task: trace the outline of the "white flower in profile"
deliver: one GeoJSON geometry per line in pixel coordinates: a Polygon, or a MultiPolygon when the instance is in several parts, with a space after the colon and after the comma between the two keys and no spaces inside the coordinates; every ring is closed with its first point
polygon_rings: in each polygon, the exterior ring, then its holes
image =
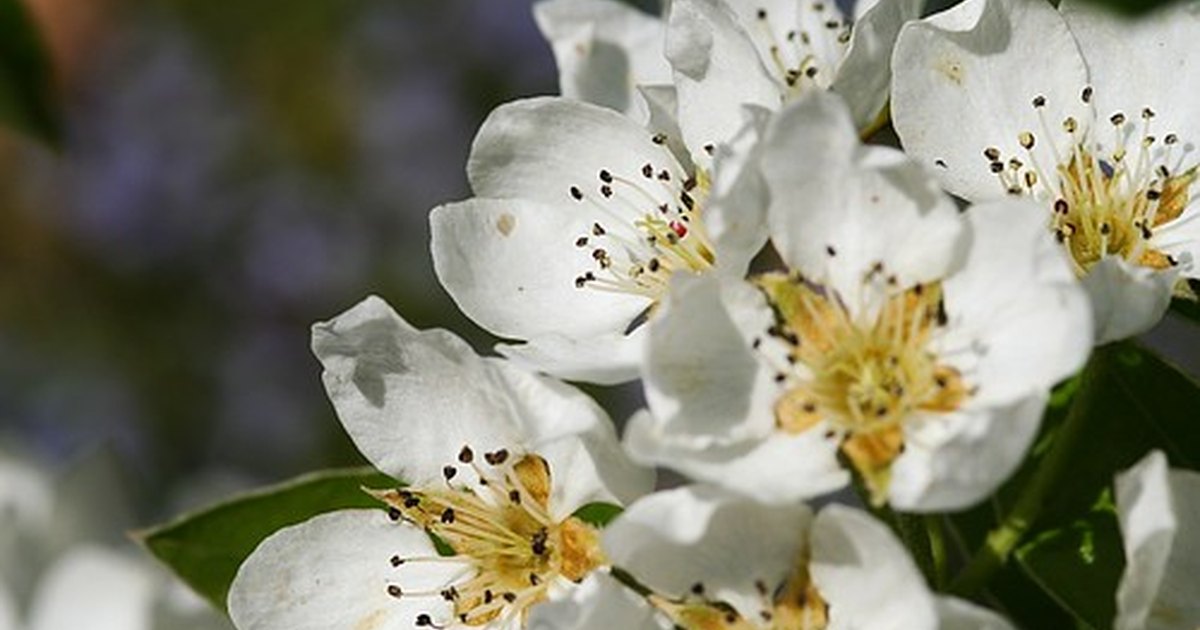
{"type": "Polygon", "coordinates": [[[905,21],[919,17],[923,3],[919,0],[864,0],[855,3],[853,15],[846,15],[833,0],[673,0],[668,11],[666,54],[674,70],[674,85],[678,95],[678,118],[685,142],[695,148],[724,142],[742,127],[741,109],[748,103],[774,111],[805,93],[832,89],[848,100],[857,128],[864,130],[879,124],[888,99],[890,75],[889,60],[896,35],[905,21]]]}
{"type": "Polygon", "coordinates": [[[893,64],[894,80],[892,110],[895,127],[907,151],[935,172],[948,191],[975,202],[1022,194],[1040,202],[1044,226],[1058,238],[1092,297],[1098,344],[1146,331],[1162,317],[1174,290],[1190,294],[1184,279],[1200,276],[1195,259],[1200,249],[1200,209],[1194,202],[1200,153],[1200,118],[1194,114],[1200,89],[1200,56],[1194,43],[1200,34],[1200,11],[1195,3],[1181,3],[1136,21],[1072,0],[1064,0],[1056,11],[1047,1],[971,0],[906,27],[898,39],[893,64]]]}
{"type": "Polygon", "coordinates": [[[534,4],[533,11],[538,27],[551,45],[558,68],[560,91],[563,96],[609,107],[642,123],[650,121],[650,106],[638,91],[640,86],[669,86],[672,79],[671,70],[664,55],[665,23],[657,16],[652,16],[618,0],[548,0],[534,4]]]}
{"type": "Polygon", "coordinates": [[[500,345],[497,350],[510,358],[562,378],[610,383],[633,379],[641,356],[645,322],[652,318],[673,274],[742,273],[766,239],[762,216],[741,208],[760,205],[743,201],[759,192],[753,177],[739,178],[752,151],[757,119],[752,117],[744,134],[721,148],[709,147],[719,164],[712,170],[695,167],[681,148],[666,110],[659,110],[668,121],[651,130],[612,110],[566,98],[533,98],[506,104],[492,112],[477,134],[468,164],[468,177],[476,197],[436,208],[431,214],[432,253],[438,278],[464,313],[491,333],[525,343],[500,345]]]}
{"type": "Polygon", "coordinates": [[[1025,200],[979,205],[962,214],[918,166],[893,149],[859,145],[849,114],[836,96],[816,93],[781,113],[764,135],[761,166],[771,199],[768,214],[773,242],[790,271],[757,276],[752,284],[680,277],[660,317],[650,323],[644,382],[650,412],[635,416],[626,432],[626,445],[636,459],[672,467],[697,478],[776,503],[817,495],[845,485],[851,478],[842,461],[864,481],[873,502],[912,512],[966,507],[989,494],[1017,466],[1036,432],[1050,387],[1083,365],[1093,336],[1087,300],[1064,256],[1025,200]]]}
{"type": "Polygon", "coordinates": [[[1126,566],[1116,595],[1117,609],[1116,630],[1193,630],[1200,626],[1200,601],[1196,596],[1196,576],[1200,574],[1200,538],[1196,534],[1200,527],[1200,472],[1169,468],[1165,454],[1155,450],[1116,478],[1116,507],[1125,548],[1126,566]]]}
{"type": "Polygon", "coordinates": [[[231,587],[228,609],[239,630],[328,630],[332,628],[520,628],[531,606],[568,590],[604,562],[597,531],[572,514],[590,502],[624,503],[650,489],[651,473],[631,465],[621,452],[610,421],[596,404],[576,389],[521,370],[503,360],[478,357],[463,341],[443,330],[417,331],[373,296],[334,320],[314,326],[313,349],[324,366],[324,382],[343,425],[361,452],[380,470],[411,485],[375,493],[388,509],[334,511],[279,531],[264,540],[240,568],[231,587]],[[453,549],[453,555],[439,555],[429,533],[453,549]]]}
{"type": "Polygon", "coordinates": [[[906,549],[886,527],[862,511],[834,504],[815,513],[803,504],[767,505],[711,487],[693,486],[653,494],[636,502],[604,531],[603,545],[613,563],[649,591],[644,600],[609,576],[598,576],[567,599],[546,605],[535,612],[530,624],[534,630],[598,630],[617,627],[639,630],[818,630],[842,628],[917,630],[941,628],[1008,629],[1012,626],[992,613],[962,601],[938,597],[929,590],[906,549]],[[611,625],[613,619],[625,620],[625,625],[611,625]]]}

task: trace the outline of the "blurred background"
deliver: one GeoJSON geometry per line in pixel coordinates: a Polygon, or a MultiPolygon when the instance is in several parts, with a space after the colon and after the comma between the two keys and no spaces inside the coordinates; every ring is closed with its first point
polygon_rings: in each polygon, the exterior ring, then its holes
{"type": "MultiPolygon", "coordinates": [[[[473,132],[492,107],[517,97],[557,92],[553,55],[533,25],[529,0],[85,0],[23,0],[49,51],[54,111],[62,122],[56,146],[0,126],[0,450],[56,471],[102,470],[106,488],[120,490],[121,500],[100,500],[94,509],[111,512],[102,535],[114,543],[125,529],[154,522],[236,490],[319,468],[363,463],[334,417],[320,384],[318,364],[308,351],[309,325],[337,314],[370,293],[380,294],[418,327],[448,327],[485,351],[493,341],[460,315],[436,281],[428,254],[427,213],[435,204],[468,197],[464,168],[473,132]]],[[[1179,359],[1195,361],[1195,354],[1167,336],[1179,359]]],[[[627,400],[613,415],[622,418],[630,405],[627,400]]],[[[608,391],[610,405],[624,393],[608,391]]]]}
{"type": "Polygon", "coordinates": [[[103,448],[118,462],[135,516],[145,522],[170,515],[190,493],[213,494],[318,468],[362,462],[336,421],[319,382],[319,366],[308,350],[308,328],[372,293],[380,294],[416,325],[449,327],[486,349],[491,343],[459,314],[435,280],[428,254],[427,212],[436,204],[468,196],[464,168],[473,132],[491,108],[508,99],[557,91],[554,60],[532,21],[529,0],[258,0],[231,4],[182,0],[27,0],[49,50],[62,137],[55,148],[0,128],[0,441],[43,461],[68,462],[103,448]]]}

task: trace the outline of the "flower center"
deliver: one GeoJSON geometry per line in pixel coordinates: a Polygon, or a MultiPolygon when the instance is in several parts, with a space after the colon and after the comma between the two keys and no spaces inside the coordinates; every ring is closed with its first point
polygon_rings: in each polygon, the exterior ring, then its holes
{"type": "MultiPolygon", "coordinates": [[[[1145,107],[1140,113],[1140,125],[1120,111],[1109,116],[1113,141],[1105,144],[1098,141],[1099,132],[1082,126],[1071,116],[1061,121],[1062,132],[1069,135],[1069,149],[1065,156],[1054,150],[1054,171],[1044,172],[1032,152],[1038,138],[1030,131],[1022,131],[1017,138],[1028,162],[1014,157],[1004,161],[998,148],[988,147],[983,153],[1009,194],[1031,194],[1054,208],[1049,227],[1071,256],[1077,276],[1084,276],[1096,262],[1107,256],[1118,256],[1135,265],[1162,270],[1179,262],[1156,246],[1153,239],[1156,230],[1179,217],[1190,203],[1190,188],[1197,178],[1197,164],[1185,165],[1187,149],[1181,151],[1178,137],[1172,132],[1160,138],[1152,133],[1153,110],[1145,107]]],[[[1046,135],[1052,133],[1042,114],[1046,98],[1039,96],[1032,100],[1046,135]]],[[[1083,102],[1090,105],[1093,91],[1086,87],[1080,95],[1083,102]]]]}
{"type": "Polygon", "coordinates": [[[444,467],[445,488],[401,489],[378,492],[374,495],[388,505],[391,517],[422,528],[451,550],[452,555],[429,557],[390,557],[392,567],[418,562],[434,562],[466,565],[463,577],[437,591],[407,591],[401,583],[387,586],[391,597],[438,597],[454,605],[454,619],[440,620],[425,612],[419,615],[415,625],[443,628],[455,625],[480,626],[496,620],[518,618],[523,623],[529,607],[545,599],[549,588],[559,577],[576,583],[605,562],[596,529],[572,516],[557,522],[550,515],[551,474],[547,462],[533,453],[514,460],[505,449],[484,455],[489,471],[475,463],[474,451],[465,446],[459,454],[458,464],[444,467]],[[478,481],[472,486],[454,486],[451,482],[457,477],[460,465],[472,468],[478,481]]]}
{"type": "Polygon", "coordinates": [[[772,14],[762,7],[756,10],[754,23],[745,25],[765,66],[784,87],[785,98],[790,100],[811,89],[825,90],[830,87],[836,70],[849,45],[851,34],[851,24],[833,2],[795,2],[797,12],[796,17],[772,14]]]}
{"type": "MultiPolygon", "coordinates": [[[[597,217],[588,233],[577,237],[574,245],[590,254],[589,269],[575,278],[575,287],[640,295],[656,302],[665,291],[671,275],[679,270],[705,274],[715,263],[715,252],[702,219],[702,206],[708,195],[709,185],[707,174],[702,172],[697,176],[687,176],[664,146],[662,164],[647,162],[634,172],[605,169],[599,170],[595,186],[571,185],[568,192],[575,202],[589,206],[597,217]]],[[[667,138],[660,134],[653,137],[655,144],[664,145],[667,138]]]]}
{"type": "Polygon", "coordinates": [[[707,599],[703,582],[694,585],[689,596],[679,600],[672,600],[656,595],[650,595],[650,602],[667,616],[677,628],[684,630],[824,630],[828,625],[828,606],[813,583],[809,574],[807,558],[802,558],[787,579],[772,592],[765,581],[759,580],[754,585],[762,601],[756,618],[747,616],[727,603],[707,599]]]}
{"type": "MultiPolygon", "coordinates": [[[[885,500],[891,464],[903,450],[903,425],[918,412],[949,412],[959,407],[969,393],[958,370],[942,363],[929,349],[931,336],[947,321],[940,284],[916,285],[906,290],[893,292],[878,309],[873,321],[856,321],[836,296],[797,277],[772,272],[756,279],[775,311],[778,323],[768,332],[786,343],[788,366],[776,378],[786,388],[775,403],[776,426],[782,431],[797,435],[825,421],[830,439],[841,438],[841,451],[858,470],[877,504],[885,500]]],[[[877,265],[872,274],[882,273],[882,265],[877,265]]]]}

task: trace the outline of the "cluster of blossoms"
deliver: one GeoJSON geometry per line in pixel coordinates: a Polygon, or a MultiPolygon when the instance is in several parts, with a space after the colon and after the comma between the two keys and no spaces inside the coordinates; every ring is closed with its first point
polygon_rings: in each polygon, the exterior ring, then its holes
{"type": "MultiPolygon", "coordinates": [[[[608,0],[548,0],[534,10],[558,60],[563,96],[523,99],[497,108],[478,131],[466,171],[476,197],[436,208],[431,215],[433,259],[442,284],[467,316],[508,342],[484,359],[448,331],[415,329],[376,297],[313,329],[313,346],[339,419],[371,463],[405,485],[372,491],[383,509],[333,512],[276,532],[243,564],[232,586],[228,609],[240,630],[452,628],[631,629],[1008,628],[1010,624],[989,609],[933,592],[895,533],[866,510],[833,504],[817,510],[803,503],[853,484],[872,508],[925,514],[965,509],[987,498],[1021,464],[1037,434],[1051,388],[1083,367],[1093,346],[1145,331],[1161,317],[1172,295],[1188,294],[1200,242],[1195,192],[1200,128],[1189,99],[1200,93],[1200,60],[1187,41],[1200,35],[1200,13],[1190,4],[1132,23],[1065,1],[1057,8],[1041,0],[971,0],[921,20],[916,0],[861,1],[851,15],[822,0],[673,0],[661,20],[608,0]],[[628,420],[622,440],[602,408],[559,378],[605,384],[641,379],[647,407],[628,420]],[[690,485],[654,493],[653,466],[669,467],[693,480],[690,485]],[[861,142],[891,120],[906,151],[861,142]],[[606,528],[586,516],[596,505],[625,508],[606,528]]],[[[1153,454],[1117,479],[1116,502],[1129,561],[1117,596],[1119,628],[1194,628],[1200,612],[1188,591],[1200,558],[1195,538],[1175,535],[1200,525],[1200,476],[1168,469],[1162,454],[1153,454]]]]}

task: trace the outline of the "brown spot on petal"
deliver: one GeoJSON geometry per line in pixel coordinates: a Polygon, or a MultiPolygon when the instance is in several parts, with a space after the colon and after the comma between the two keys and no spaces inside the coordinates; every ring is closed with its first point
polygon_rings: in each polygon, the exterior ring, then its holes
{"type": "Polygon", "coordinates": [[[496,226],[499,232],[504,236],[509,236],[514,228],[515,228],[516,220],[515,216],[507,212],[501,214],[496,221],[496,226]]]}

